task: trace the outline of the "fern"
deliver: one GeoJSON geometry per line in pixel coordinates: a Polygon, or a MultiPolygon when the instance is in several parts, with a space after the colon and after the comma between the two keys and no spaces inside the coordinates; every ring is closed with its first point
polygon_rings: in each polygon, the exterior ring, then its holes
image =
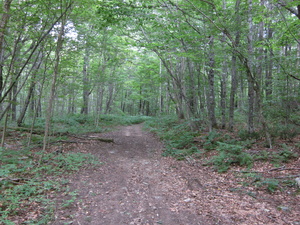
{"type": "Polygon", "coordinates": [[[225,172],[229,169],[232,164],[238,164],[236,165],[251,167],[253,163],[253,157],[249,154],[243,151],[244,146],[238,145],[230,144],[219,142],[218,141],[218,145],[217,149],[219,152],[219,154],[215,156],[210,160],[211,162],[218,171],[219,172],[225,172]]]}

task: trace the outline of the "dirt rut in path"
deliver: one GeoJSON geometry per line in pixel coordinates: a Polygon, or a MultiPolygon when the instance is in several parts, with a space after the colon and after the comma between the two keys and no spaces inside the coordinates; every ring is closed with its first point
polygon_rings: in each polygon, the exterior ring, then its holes
{"type": "Polygon", "coordinates": [[[191,201],[184,198],[185,186],[184,180],[170,172],[170,166],[161,159],[160,153],[162,148],[162,144],[150,134],[141,130],[141,125],[135,125],[121,128],[117,131],[99,135],[102,137],[114,139],[114,143],[99,143],[86,146],[87,151],[99,157],[100,161],[105,163],[93,170],[85,170],[78,173],[71,181],[71,190],[78,190],[78,197],[79,201],[71,207],[64,209],[63,212],[58,213],[57,218],[54,224],[62,224],[66,223],[84,225],[84,224],[99,225],[162,224],[173,225],[188,224],[195,225],[208,223],[202,223],[203,219],[199,214],[186,210],[178,210],[178,205],[191,201]]]}

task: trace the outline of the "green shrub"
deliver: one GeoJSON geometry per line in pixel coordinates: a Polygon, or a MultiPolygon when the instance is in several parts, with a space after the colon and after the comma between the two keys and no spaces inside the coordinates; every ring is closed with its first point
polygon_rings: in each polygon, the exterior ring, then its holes
{"type": "Polygon", "coordinates": [[[171,146],[167,146],[165,150],[162,154],[162,156],[166,157],[169,156],[173,157],[178,160],[183,160],[188,156],[190,156],[196,153],[201,154],[202,152],[195,146],[189,147],[191,148],[184,149],[180,149],[172,148],[171,146]]]}
{"type": "Polygon", "coordinates": [[[216,148],[218,145],[219,138],[221,137],[221,134],[220,134],[214,130],[210,132],[209,132],[207,136],[204,137],[203,149],[204,148],[206,150],[212,150],[216,149],[216,148]]]}
{"type": "Polygon", "coordinates": [[[285,163],[292,159],[299,157],[298,156],[298,154],[293,152],[289,147],[284,144],[282,145],[283,149],[278,152],[273,152],[271,156],[271,163],[272,163],[278,166],[282,163],[285,163]]]}
{"type": "Polygon", "coordinates": [[[139,124],[144,122],[150,119],[152,117],[144,116],[139,116],[141,115],[135,116],[117,115],[100,115],[99,119],[99,123],[101,126],[105,126],[126,125],[139,124]]]}
{"type": "Polygon", "coordinates": [[[179,160],[183,160],[186,156],[201,152],[198,149],[194,144],[194,137],[196,133],[192,130],[189,121],[180,122],[176,117],[172,116],[166,116],[158,118],[153,118],[145,122],[145,127],[158,135],[165,143],[165,149],[162,155],[165,156],[170,156],[174,157],[179,160]]]}
{"type": "Polygon", "coordinates": [[[257,185],[259,186],[263,186],[271,193],[272,193],[279,189],[279,181],[275,179],[270,179],[268,178],[264,180],[257,185]]]}
{"type": "Polygon", "coordinates": [[[279,129],[278,128],[279,137],[282,139],[287,140],[291,140],[296,137],[300,133],[299,129],[295,128],[297,127],[290,126],[286,126],[279,129]]]}
{"type": "Polygon", "coordinates": [[[268,161],[270,158],[270,153],[268,151],[264,150],[262,151],[261,151],[257,154],[254,155],[254,159],[257,160],[268,161]]]}
{"type": "Polygon", "coordinates": [[[243,151],[243,146],[239,145],[235,145],[224,143],[218,142],[218,146],[217,149],[219,152],[219,154],[215,156],[210,160],[211,162],[218,171],[219,172],[225,172],[229,169],[232,164],[236,164],[242,166],[248,166],[248,167],[252,166],[253,162],[253,157],[249,154],[243,151]]]}
{"type": "Polygon", "coordinates": [[[249,131],[245,130],[240,130],[238,133],[239,138],[243,141],[250,140],[254,139],[257,140],[261,139],[262,136],[260,132],[252,132],[250,133],[249,131]]]}
{"type": "Polygon", "coordinates": [[[273,164],[277,166],[278,166],[282,163],[285,163],[289,161],[298,157],[298,154],[292,151],[287,145],[283,144],[282,147],[283,149],[279,151],[275,152],[273,151],[267,152],[269,151],[264,150],[258,153],[254,156],[255,160],[258,160],[269,161],[273,164]]]}

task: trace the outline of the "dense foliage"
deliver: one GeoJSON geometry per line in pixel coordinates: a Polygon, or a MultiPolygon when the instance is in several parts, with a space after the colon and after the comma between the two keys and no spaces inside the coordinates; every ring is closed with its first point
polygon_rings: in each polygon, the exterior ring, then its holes
{"type": "MultiPolygon", "coordinates": [[[[62,158],[45,154],[48,144],[67,133],[102,132],[109,126],[139,123],[147,120],[147,125],[165,141],[165,156],[170,155],[182,160],[193,154],[200,157],[203,153],[194,137],[201,136],[200,147],[207,152],[214,150],[218,153],[207,162],[221,172],[227,171],[232,165],[251,166],[255,160],[270,159],[275,165],[297,157],[287,146],[282,146],[282,151],[269,153],[262,151],[252,156],[247,150],[254,142],[261,141],[265,147],[272,148],[278,139],[291,141],[300,134],[300,37],[300,1],[280,0],[249,0],[245,1],[213,0],[146,0],[142,1],[130,0],[30,0],[26,1],[3,0],[0,5],[0,122],[2,130],[0,172],[0,182],[4,190],[0,192],[1,222],[5,222],[6,215],[14,210],[17,202],[26,205],[25,201],[36,201],[36,197],[57,187],[56,183],[40,181],[45,171],[36,171],[39,167],[57,173],[56,169],[73,170],[72,160],[80,166],[79,155],[67,155],[62,158]],[[28,136],[18,151],[10,150],[7,137],[11,130],[24,130],[28,136]],[[34,147],[42,147],[41,160],[52,162],[35,168],[32,152],[23,152],[34,147]],[[15,187],[10,177],[19,173],[27,174],[22,184],[15,187]],[[218,132],[218,128],[229,131],[236,131],[238,138],[226,137],[218,132]],[[19,160],[24,154],[28,157],[25,161],[19,160]]],[[[265,181],[272,191],[277,182],[265,181]]]]}
{"type": "Polygon", "coordinates": [[[296,133],[299,127],[299,75],[297,69],[299,65],[299,14],[296,1],[189,1],[91,1],[52,0],[48,2],[46,7],[43,1],[17,1],[7,0],[2,2],[1,32],[0,36],[1,52],[0,88],[1,96],[1,116],[2,122],[6,117],[21,126],[27,119],[76,113],[98,115],[112,113],[135,115],[139,114],[148,115],[175,114],[180,118],[195,118],[211,128],[218,127],[233,129],[235,124],[251,133],[262,129],[262,134],[271,140],[272,130],[279,127],[296,133]],[[49,116],[49,104],[51,112],[49,116]]]}

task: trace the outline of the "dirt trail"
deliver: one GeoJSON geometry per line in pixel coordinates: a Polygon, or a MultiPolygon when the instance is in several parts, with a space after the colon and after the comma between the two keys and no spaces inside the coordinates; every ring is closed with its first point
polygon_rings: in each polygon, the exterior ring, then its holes
{"type": "Polygon", "coordinates": [[[85,151],[96,155],[103,164],[93,169],[84,169],[71,178],[70,186],[72,190],[78,190],[78,201],[71,206],[57,210],[55,225],[65,224],[92,225],[153,225],[157,224],[174,225],[249,224],[292,224],[284,222],[285,215],[272,207],[267,201],[262,201],[245,194],[240,195],[229,191],[226,185],[226,175],[216,177],[210,169],[204,166],[200,169],[196,166],[188,165],[184,162],[177,162],[172,159],[161,157],[162,144],[151,134],[142,130],[140,125],[122,127],[116,131],[104,134],[96,134],[100,137],[114,139],[114,143],[105,143],[93,142],[79,146],[80,151],[85,151]]]}
{"type": "Polygon", "coordinates": [[[135,126],[123,127],[117,131],[101,135],[101,137],[113,138],[115,143],[101,143],[90,147],[90,152],[98,156],[104,164],[92,171],[88,170],[80,172],[74,179],[71,185],[73,190],[75,189],[79,190],[79,198],[81,201],[71,208],[65,209],[63,214],[56,220],[55,224],[62,224],[68,221],[73,221],[72,224],[113,225],[140,224],[201,224],[201,216],[187,211],[178,213],[176,205],[181,201],[185,201],[182,192],[183,182],[174,175],[170,173],[169,165],[162,162],[161,157],[159,152],[162,148],[162,144],[150,134],[141,130],[141,125],[133,125],[135,126]],[[69,214],[72,218],[67,218],[69,214]]]}

